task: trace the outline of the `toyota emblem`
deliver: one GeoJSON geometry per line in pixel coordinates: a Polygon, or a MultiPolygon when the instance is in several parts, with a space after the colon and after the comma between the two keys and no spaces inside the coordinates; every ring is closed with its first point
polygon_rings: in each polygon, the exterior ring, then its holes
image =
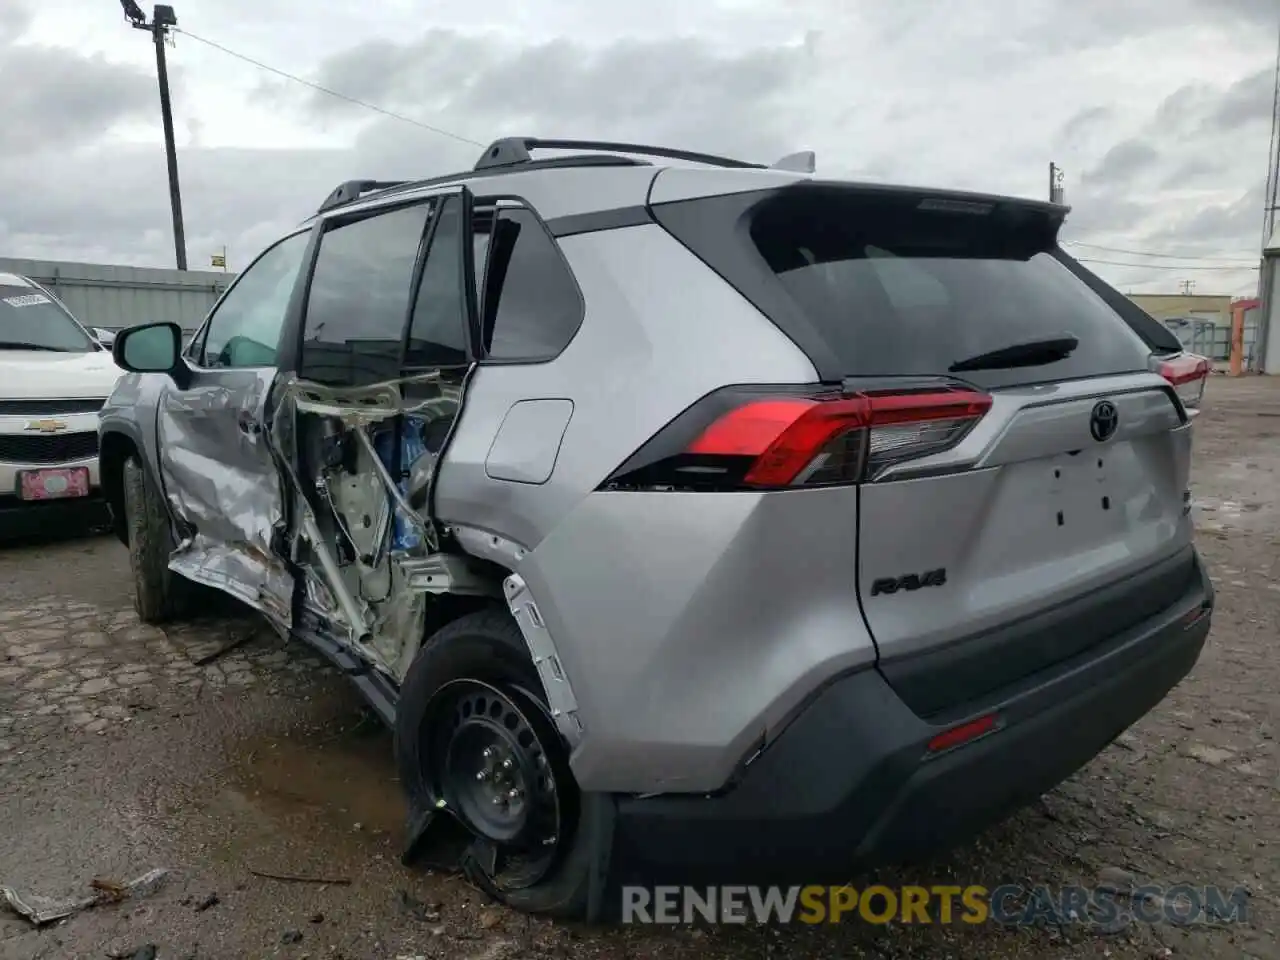
{"type": "Polygon", "coordinates": [[[1114,435],[1118,427],[1119,418],[1118,411],[1114,403],[1105,400],[1097,403],[1093,408],[1090,420],[1090,431],[1093,438],[1099,442],[1105,442],[1114,435]]]}

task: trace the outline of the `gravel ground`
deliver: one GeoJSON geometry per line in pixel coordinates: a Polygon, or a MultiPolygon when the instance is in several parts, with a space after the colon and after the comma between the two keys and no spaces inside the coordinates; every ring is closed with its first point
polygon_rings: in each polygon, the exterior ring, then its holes
{"type": "Polygon", "coordinates": [[[1096,884],[1100,879],[1247,889],[1247,921],[1233,924],[1139,925],[1104,931],[1067,924],[1018,929],[987,925],[587,929],[532,920],[493,906],[449,871],[404,870],[398,862],[404,815],[386,733],[367,718],[348,685],[303,648],[285,646],[243,614],[211,607],[199,621],[163,631],[140,625],[131,612],[126,556],[111,538],[66,538],[0,548],[0,883],[49,897],[85,893],[95,877],[125,881],[158,866],[173,872],[151,897],[95,908],[39,930],[0,908],[0,959],[125,957],[194,958],[365,958],[684,957],[1280,957],[1280,750],[1280,659],[1274,654],[1280,590],[1273,568],[1280,558],[1280,379],[1213,379],[1197,426],[1195,488],[1199,540],[1219,592],[1210,644],[1194,672],[1155,711],[1085,769],[1037,805],[925,869],[851,878],[855,884],[1096,884]],[[236,650],[202,667],[203,656],[237,640],[236,650]],[[290,875],[328,883],[277,879],[263,874],[290,875]]]}

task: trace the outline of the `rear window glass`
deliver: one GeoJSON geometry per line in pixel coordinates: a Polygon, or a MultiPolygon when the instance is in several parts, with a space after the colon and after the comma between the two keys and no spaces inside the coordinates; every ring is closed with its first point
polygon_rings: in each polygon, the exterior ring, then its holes
{"type": "Polygon", "coordinates": [[[1147,345],[1155,353],[1176,353],[1182,350],[1183,346],[1178,339],[1163,323],[1149,315],[1141,308],[1065,252],[1059,248],[1055,255],[1058,260],[1114,310],[1147,345]]]}
{"type": "MultiPolygon", "coordinates": [[[[723,249],[706,257],[759,304],[786,332],[798,313],[829,348],[842,376],[959,376],[987,387],[1095,376],[1146,369],[1148,349],[1122,318],[1055,257],[1052,228],[1042,211],[1017,205],[967,204],[929,201],[921,194],[823,185],[777,190],[744,211],[737,230],[718,233],[716,247],[732,236],[739,248],[737,264],[726,263],[723,249]],[[1037,366],[950,374],[952,364],[1013,345],[1070,335],[1080,342],[1069,357],[1037,366]],[[761,268],[779,291],[766,290],[761,268]]],[[[696,249],[700,239],[711,239],[704,218],[700,224],[690,215],[677,221],[677,235],[696,249]]]]}

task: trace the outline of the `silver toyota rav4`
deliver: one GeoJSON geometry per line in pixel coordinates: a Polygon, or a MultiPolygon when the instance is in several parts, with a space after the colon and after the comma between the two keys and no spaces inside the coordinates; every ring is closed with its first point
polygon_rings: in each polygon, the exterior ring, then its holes
{"type": "Polygon", "coordinates": [[[312,218],[268,248],[235,281],[188,344],[172,323],[126,329],[113,346],[125,376],[101,414],[101,478],[134,569],[138,613],[151,623],[180,615],[192,581],[231,593],[346,672],[392,728],[410,808],[406,862],[430,844],[464,837],[463,865],[475,882],[521,910],[600,917],[623,882],[844,882],[856,866],[920,857],[971,834],[1058,784],[1157,704],[1196,662],[1208,632],[1214,595],[1192,541],[1189,483],[1192,419],[1207,370],[1166,332],[1057,246],[1066,208],[1022,199],[817,179],[809,153],[769,166],[648,146],[519,138],[494,142],[471,171],[421,182],[341,184],[312,218]]]}

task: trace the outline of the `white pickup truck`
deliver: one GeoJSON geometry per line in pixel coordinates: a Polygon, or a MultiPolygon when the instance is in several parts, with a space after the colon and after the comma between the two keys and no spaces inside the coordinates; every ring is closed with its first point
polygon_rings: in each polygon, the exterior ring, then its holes
{"type": "Polygon", "coordinates": [[[98,413],[122,372],[114,363],[111,352],[73,316],[51,292],[27,277],[0,272],[0,537],[42,532],[57,515],[62,519],[91,524],[104,515],[98,480],[98,413]]]}

